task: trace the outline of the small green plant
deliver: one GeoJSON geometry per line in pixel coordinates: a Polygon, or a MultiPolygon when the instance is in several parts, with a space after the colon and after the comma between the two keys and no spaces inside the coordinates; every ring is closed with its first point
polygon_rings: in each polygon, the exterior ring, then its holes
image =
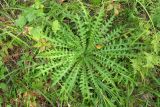
{"type": "Polygon", "coordinates": [[[35,69],[34,67],[34,72],[36,73],[34,77],[40,78],[38,77],[45,75],[51,75],[52,83],[52,87],[60,87],[57,92],[59,97],[60,97],[61,101],[69,102],[76,93],[79,93],[78,89],[81,91],[80,95],[80,100],[85,104],[93,104],[97,105],[109,106],[124,105],[122,102],[125,100],[121,97],[124,93],[119,89],[122,84],[124,88],[121,90],[126,90],[134,86],[135,82],[132,78],[134,74],[130,63],[128,63],[130,59],[135,58],[137,53],[143,48],[142,43],[134,42],[133,44],[134,37],[125,37],[122,32],[123,27],[117,28],[111,31],[114,27],[112,24],[114,17],[113,16],[107,20],[105,20],[106,16],[105,15],[104,7],[101,8],[98,14],[93,17],[89,15],[89,12],[83,4],[81,4],[81,12],[78,14],[64,12],[62,21],[54,19],[51,20],[52,24],[41,29],[44,29],[40,38],[50,43],[50,47],[44,50],[39,52],[36,58],[41,61],[35,69]],[[69,20],[69,23],[64,23],[64,20],[69,20]]]}
{"type": "Polygon", "coordinates": [[[27,106],[43,106],[47,107],[52,106],[95,107],[93,106],[104,107],[112,107],[153,106],[159,107],[160,96],[159,89],[160,46],[159,45],[160,41],[159,24],[158,19],[159,15],[157,10],[159,10],[158,1],[153,2],[152,0],[135,0],[131,1],[127,0],[119,1],[121,0],[83,0],[84,4],[78,0],[58,0],[54,1],[48,0],[23,1],[19,0],[3,0],[0,4],[0,8],[3,7],[0,11],[0,96],[0,105],[27,106]]]}

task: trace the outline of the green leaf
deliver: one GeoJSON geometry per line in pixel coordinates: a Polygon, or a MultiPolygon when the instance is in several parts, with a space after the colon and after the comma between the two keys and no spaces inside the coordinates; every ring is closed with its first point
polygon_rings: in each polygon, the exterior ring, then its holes
{"type": "Polygon", "coordinates": [[[11,105],[7,105],[6,107],[13,107],[11,105]]]}
{"type": "Polygon", "coordinates": [[[22,15],[21,14],[15,22],[16,26],[19,26],[21,28],[25,25],[27,21],[25,17],[22,15]]]}
{"type": "Polygon", "coordinates": [[[151,43],[153,47],[155,53],[156,53],[157,55],[160,50],[160,44],[159,46],[160,40],[160,32],[158,33],[157,34],[153,36],[153,39],[151,43]]]}
{"type": "Polygon", "coordinates": [[[0,83],[0,89],[5,90],[7,90],[7,85],[4,83],[0,83]]]}
{"type": "Polygon", "coordinates": [[[29,31],[29,32],[32,37],[31,38],[36,41],[39,41],[44,35],[42,29],[42,27],[38,26],[39,27],[31,28],[29,31]]]}
{"type": "Polygon", "coordinates": [[[28,22],[30,22],[34,20],[36,20],[37,17],[45,16],[44,15],[43,11],[39,10],[31,9],[32,10],[28,10],[26,17],[28,22]]]}
{"type": "Polygon", "coordinates": [[[58,20],[54,20],[56,21],[53,21],[52,25],[52,29],[55,34],[59,29],[60,31],[60,25],[58,20]]]}
{"type": "MultiPolygon", "coordinates": [[[[0,105],[3,103],[3,100],[1,96],[0,99],[0,105]]],[[[1,107],[2,106],[0,106],[0,107],[1,107]]]]}
{"type": "Polygon", "coordinates": [[[91,3],[95,5],[99,5],[101,2],[101,0],[91,0],[91,3]]]}
{"type": "Polygon", "coordinates": [[[42,3],[41,4],[41,0],[35,0],[35,4],[34,5],[36,9],[43,8],[44,7],[42,3]]]}
{"type": "Polygon", "coordinates": [[[36,16],[34,12],[34,11],[30,13],[26,16],[28,22],[30,22],[34,20],[35,18],[36,20],[36,16]]]}
{"type": "Polygon", "coordinates": [[[149,68],[153,68],[155,66],[153,65],[158,65],[160,63],[160,59],[159,61],[160,57],[159,56],[150,54],[149,53],[145,53],[146,56],[145,57],[147,62],[145,66],[145,67],[149,68]]]}

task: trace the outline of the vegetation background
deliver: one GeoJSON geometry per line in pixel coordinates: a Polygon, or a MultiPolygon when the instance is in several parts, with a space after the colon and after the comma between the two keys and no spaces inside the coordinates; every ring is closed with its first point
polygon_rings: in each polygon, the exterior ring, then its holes
{"type": "Polygon", "coordinates": [[[0,0],[0,107],[160,107],[160,0],[0,0]]]}

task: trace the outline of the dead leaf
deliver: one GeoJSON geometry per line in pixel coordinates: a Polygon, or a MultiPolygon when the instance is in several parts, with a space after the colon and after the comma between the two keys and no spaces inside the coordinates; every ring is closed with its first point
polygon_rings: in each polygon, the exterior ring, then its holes
{"type": "Polygon", "coordinates": [[[114,8],[114,15],[117,16],[119,15],[119,12],[117,8],[114,8]]]}
{"type": "Polygon", "coordinates": [[[113,7],[114,9],[113,4],[109,4],[107,7],[107,11],[109,11],[113,9],[113,7]]]}
{"type": "Polygon", "coordinates": [[[97,49],[101,49],[103,46],[99,44],[97,44],[96,47],[97,49]]]}
{"type": "Polygon", "coordinates": [[[25,34],[29,34],[30,27],[29,26],[25,26],[23,32],[22,32],[25,36],[25,34]]]}
{"type": "Polygon", "coordinates": [[[65,0],[57,0],[58,2],[58,3],[62,4],[65,0]]]}
{"type": "Polygon", "coordinates": [[[0,22],[4,22],[8,20],[4,17],[0,17],[0,22]]]}

